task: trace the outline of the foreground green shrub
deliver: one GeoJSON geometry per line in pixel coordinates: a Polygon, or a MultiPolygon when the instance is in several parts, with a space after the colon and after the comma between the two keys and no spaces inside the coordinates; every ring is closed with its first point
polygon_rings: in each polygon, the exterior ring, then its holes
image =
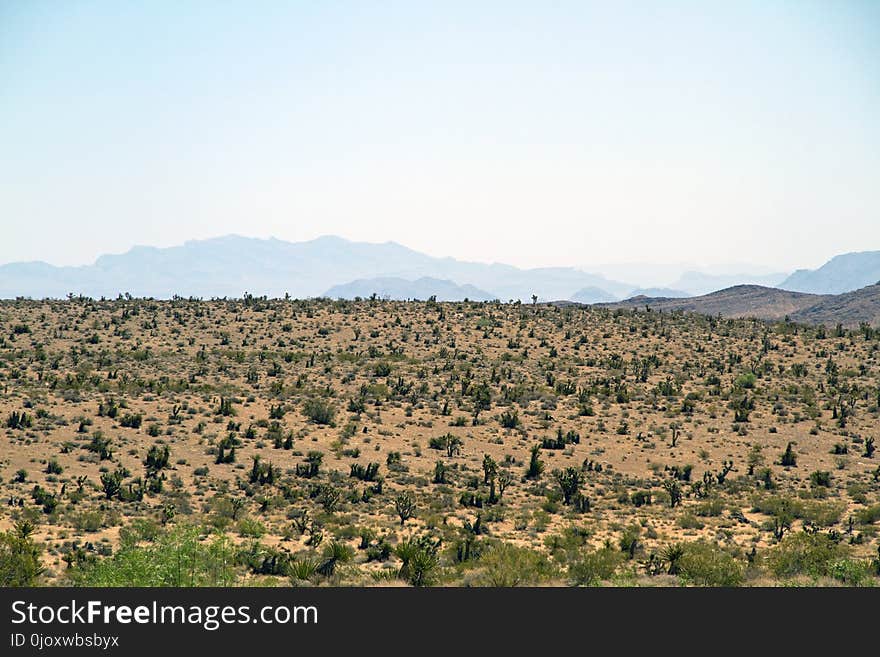
{"type": "Polygon", "coordinates": [[[41,563],[42,548],[32,538],[35,527],[31,522],[23,520],[16,523],[12,529],[0,534],[0,587],[25,587],[34,586],[37,582],[44,569],[41,563]]]}
{"type": "Polygon", "coordinates": [[[480,570],[472,582],[479,586],[508,587],[521,586],[534,586],[550,579],[556,574],[556,569],[545,555],[534,550],[509,543],[497,543],[480,555],[477,564],[480,570]]]}
{"type": "Polygon", "coordinates": [[[875,504],[875,505],[859,510],[856,514],[855,520],[861,524],[871,524],[880,520],[880,504],[875,504]]]}
{"type": "Polygon", "coordinates": [[[235,580],[234,564],[236,553],[234,546],[228,538],[218,533],[202,541],[199,527],[183,526],[161,534],[145,545],[131,544],[124,546],[113,556],[85,563],[70,570],[70,581],[77,586],[143,587],[175,586],[180,587],[211,586],[231,586],[235,580]]]}
{"type": "Polygon", "coordinates": [[[303,407],[303,414],[312,422],[319,425],[332,425],[335,417],[336,411],[335,407],[330,403],[320,398],[314,398],[306,401],[303,407]]]}
{"type": "Polygon", "coordinates": [[[682,581],[688,584],[703,586],[739,586],[743,580],[743,566],[731,554],[715,545],[704,541],[696,541],[683,544],[683,553],[678,562],[678,567],[682,581]]]}
{"type": "Polygon", "coordinates": [[[591,549],[581,552],[569,566],[568,573],[573,582],[578,585],[593,586],[612,577],[625,559],[625,554],[609,546],[597,550],[591,549]]]}
{"type": "Polygon", "coordinates": [[[816,533],[799,532],[790,534],[780,541],[779,545],[769,552],[767,560],[771,572],[778,577],[790,577],[798,575],[805,575],[816,577],[829,575],[831,564],[847,556],[847,547],[836,543],[825,533],[816,533]]]}
{"type": "Polygon", "coordinates": [[[872,564],[869,560],[847,559],[843,559],[832,562],[829,566],[829,575],[835,579],[848,586],[860,586],[871,585],[873,582],[873,571],[872,564]]]}

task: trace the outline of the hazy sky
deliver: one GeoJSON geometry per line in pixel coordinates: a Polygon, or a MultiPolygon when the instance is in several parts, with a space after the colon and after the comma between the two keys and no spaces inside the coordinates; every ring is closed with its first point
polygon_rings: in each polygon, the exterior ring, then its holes
{"type": "Polygon", "coordinates": [[[229,233],[298,241],[329,233],[365,241],[393,240],[434,255],[535,266],[630,262],[758,263],[780,269],[816,265],[844,251],[880,249],[880,2],[707,2],[414,2],[114,2],[2,0],[0,9],[0,262],[38,259],[57,264],[89,264],[100,253],[125,251],[133,244],[169,245],[229,233]]]}

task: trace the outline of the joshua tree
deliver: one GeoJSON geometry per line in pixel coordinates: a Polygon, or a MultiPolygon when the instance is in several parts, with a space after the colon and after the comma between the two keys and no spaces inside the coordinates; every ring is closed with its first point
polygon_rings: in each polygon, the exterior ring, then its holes
{"type": "Polygon", "coordinates": [[[544,462],[539,457],[541,445],[537,444],[530,449],[530,460],[526,475],[527,479],[536,479],[540,477],[544,469],[544,462]]]}
{"type": "Polygon", "coordinates": [[[395,508],[397,513],[400,518],[400,523],[402,527],[406,520],[411,518],[415,515],[416,505],[413,496],[408,492],[404,492],[395,497],[395,508]]]}
{"type": "Polygon", "coordinates": [[[680,504],[683,496],[681,486],[677,479],[673,478],[665,481],[663,485],[664,490],[668,493],[670,500],[670,507],[673,508],[680,504]]]}
{"type": "Polygon", "coordinates": [[[107,499],[109,500],[119,495],[121,491],[121,485],[124,475],[124,470],[118,469],[112,473],[109,472],[102,474],[100,478],[103,491],[107,499]]]}
{"type": "Polygon", "coordinates": [[[482,464],[484,475],[483,483],[487,484],[496,477],[498,470],[497,462],[489,455],[487,453],[484,457],[482,464]]]}
{"type": "Polygon", "coordinates": [[[780,465],[787,467],[792,467],[796,466],[796,456],[793,451],[793,442],[788,442],[786,449],[782,456],[780,461],[780,465]]]}
{"type": "Polygon", "coordinates": [[[472,424],[475,426],[477,425],[480,412],[490,409],[491,403],[491,390],[488,384],[484,382],[473,387],[472,391],[474,412],[472,424]]]}
{"type": "Polygon", "coordinates": [[[513,481],[513,475],[507,470],[502,470],[498,477],[498,495],[499,501],[503,496],[505,491],[513,481]]]}
{"type": "Polygon", "coordinates": [[[452,434],[447,434],[445,437],[445,449],[449,458],[451,458],[460,453],[463,442],[459,437],[452,434]]]}
{"type": "Polygon", "coordinates": [[[435,465],[433,478],[432,480],[434,484],[443,484],[447,483],[446,474],[447,476],[448,469],[442,461],[437,461],[435,465]]]}
{"type": "Polygon", "coordinates": [[[33,522],[26,519],[16,521],[11,530],[0,534],[0,587],[31,587],[36,585],[38,579],[45,569],[42,565],[40,556],[43,548],[35,542],[32,537],[36,528],[33,522]]]}
{"type": "Polygon", "coordinates": [[[670,426],[671,432],[671,447],[675,448],[678,440],[680,436],[680,428],[678,424],[673,424],[670,426]]]}
{"type": "Polygon", "coordinates": [[[580,489],[584,482],[584,476],[579,468],[569,467],[564,470],[554,470],[552,474],[562,492],[564,505],[568,505],[580,494],[580,489]]]}

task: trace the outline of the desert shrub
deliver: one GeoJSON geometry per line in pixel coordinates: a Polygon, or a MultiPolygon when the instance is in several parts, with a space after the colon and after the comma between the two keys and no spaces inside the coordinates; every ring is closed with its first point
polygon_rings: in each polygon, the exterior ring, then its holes
{"type": "Polygon", "coordinates": [[[28,587],[36,585],[40,576],[44,570],[41,563],[42,547],[35,542],[32,537],[35,526],[26,519],[16,522],[13,528],[0,534],[0,587],[28,587]]]}
{"type": "Polygon", "coordinates": [[[843,559],[830,563],[828,570],[830,576],[848,586],[863,586],[871,583],[874,574],[871,562],[867,560],[849,559],[843,559]]]}
{"type": "Polygon", "coordinates": [[[705,500],[695,507],[694,512],[697,516],[708,517],[713,517],[720,516],[724,509],[724,503],[719,497],[714,497],[709,499],[705,500]]]}
{"type": "Polygon", "coordinates": [[[753,389],[757,381],[756,375],[751,372],[746,372],[737,376],[734,381],[734,385],[741,388],[748,389],[753,389]]]}
{"type": "Polygon", "coordinates": [[[685,513],[677,518],[676,523],[683,529],[702,529],[705,527],[705,523],[700,520],[692,513],[685,513]]]}
{"type": "Polygon", "coordinates": [[[222,534],[202,540],[199,528],[194,526],[181,526],[158,535],[155,540],[145,545],[134,545],[124,546],[111,557],[83,563],[69,571],[71,583],[78,586],[145,587],[173,586],[178,587],[211,586],[229,586],[235,582],[234,564],[236,551],[230,540],[222,534]]]}
{"type": "Polygon", "coordinates": [[[170,455],[170,448],[166,445],[161,445],[157,443],[151,446],[145,459],[144,464],[148,472],[157,473],[163,469],[168,467],[170,455]]]}
{"type": "Polygon", "coordinates": [[[855,514],[855,520],[861,524],[872,524],[880,520],[880,504],[876,504],[860,510],[855,514]]]}
{"type": "Polygon", "coordinates": [[[778,577],[790,577],[798,575],[805,575],[816,577],[828,575],[831,564],[846,556],[847,548],[833,541],[827,534],[819,533],[798,532],[789,534],[783,538],[767,557],[768,567],[778,577]]]}
{"type": "Polygon", "coordinates": [[[249,518],[243,518],[237,522],[237,530],[240,536],[256,538],[261,538],[266,532],[265,526],[259,521],[249,518]]]}
{"type": "Polygon", "coordinates": [[[96,532],[102,528],[104,520],[103,515],[98,511],[84,511],[71,517],[71,522],[74,528],[79,531],[90,532],[96,532]]]}
{"type": "Polygon", "coordinates": [[[569,565],[568,573],[573,582],[578,585],[593,586],[612,577],[623,562],[625,558],[623,553],[608,546],[598,549],[589,549],[580,553],[569,565]]]}
{"type": "Polygon", "coordinates": [[[715,545],[704,541],[697,541],[684,544],[684,550],[679,562],[680,576],[685,583],[703,586],[724,586],[728,587],[741,585],[743,578],[743,567],[732,555],[715,545]]]}
{"type": "Polygon", "coordinates": [[[799,514],[804,521],[820,527],[829,527],[834,525],[839,522],[846,508],[845,502],[829,502],[825,503],[818,501],[810,502],[808,501],[803,503],[799,510],[799,514]]]}
{"type": "Polygon", "coordinates": [[[530,586],[538,585],[556,575],[556,569],[545,555],[534,550],[504,542],[499,542],[481,554],[477,562],[480,570],[474,580],[475,585],[499,587],[530,586]]]}
{"type": "Polygon", "coordinates": [[[133,519],[129,525],[120,529],[120,541],[122,545],[133,545],[143,541],[153,541],[157,539],[163,530],[157,522],[146,518],[133,519]]]}
{"type": "Polygon", "coordinates": [[[303,407],[303,414],[312,422],[319,425],[332,425],[336,412],[335,407],[329,402],[323,399],[318,398],[314,398],[306,401],[303,407]]]}
{"type": "Polygon", "coordinates": [[[143,419],[142,414],[126,413],[119,421],[122,427],[138,429],[141,427],[143,419]]]}

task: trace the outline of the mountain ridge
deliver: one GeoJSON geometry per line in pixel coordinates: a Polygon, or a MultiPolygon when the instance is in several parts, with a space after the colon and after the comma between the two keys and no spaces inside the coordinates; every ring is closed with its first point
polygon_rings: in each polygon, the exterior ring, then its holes
{"type": "Polygon", "coordinates": [[[880,251],[864,251],[841,254],[833,257],[816,270],[798,269],[779,284],[780,288],[795,291],[829,294],[840,294],[860,289],[880,282],[880,251]]]}
{"type": "Polygon", "coordinates": [[[618,302],[595,305],[610,308],[647,309],[672,312],[690,312],[734,318],[752,317],[758,319],[772,321],[790,320],[807,324],[833,326],[840,324],[848,328],[854,328],[864,323],[873,326],[880,326],[880,283],[837,295],[819,295],[753,285],[735,286],[704,295],[685,299],[637,297],[618,302]]]}
{"type": "Polygon", "coordinates": [[[637,285],[612,280],[571,267],[549,267],[524,269],[501,263],[487,264],[426,255],[392,241],[380,243],[357,242],[334,236],[324,236],[301,242],[289,242],[275,238],[264,239],[227,235],[203,240],[189,240],[180,245],[159,247],[137,245],[122,253],[100,255],[92,265],[65,266],[59,267],[41,262],[0,264],[0,298],[30,297],[41,298],[62,298],[70,294],[98,297],[112,297],[126,292],[135,296],[169,298],[175,295],[210,297],[237,296],[246,293],[279,297],[286,295],[305,298],[323,295],[330,288],[363,279],[389,277],[414,281],[424,277],[450,281],[458,285],[472,285],[476,290],[491,291],[493,298],[529,300],[534,293],[544,300],[568,296],[587,286],[596,286],[619,298],[637,285]]]}

